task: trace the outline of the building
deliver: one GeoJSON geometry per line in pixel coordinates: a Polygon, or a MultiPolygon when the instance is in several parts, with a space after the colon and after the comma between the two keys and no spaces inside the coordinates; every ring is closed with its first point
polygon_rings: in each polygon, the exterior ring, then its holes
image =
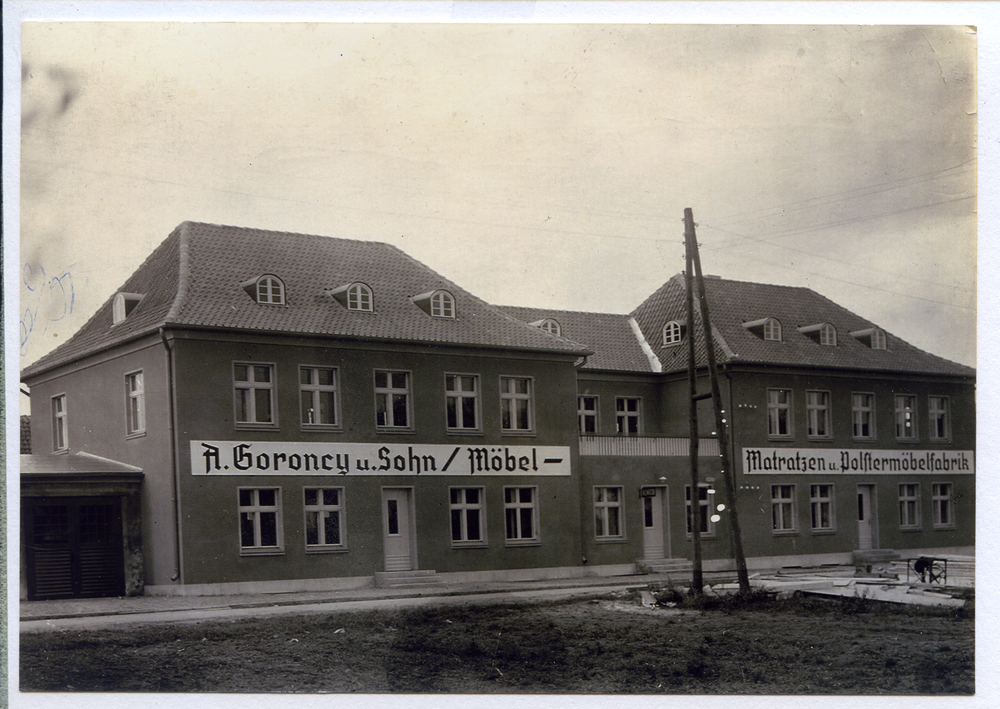
{"type": "MultiPolygon", "coordinates": [[[[121,511],[123,563],[105,564],[125,593],[182,594],[344,588],[404,581],[508,579],[627,573],[690,564],[690,507],[693,496],[702,509],[705,565],[731,568],[726,511],[717,512],[714,486],[721,473],[710,402],[701,402],[700,487],[691,495],[685,338],[691,335],[683,313],[683,280],[674,277],[628,316],[490,306],[390,245],[186,222],[170,235],[74,337],[21,372],[32,398],[32,438],[42,471],[84,454],[117,463],[106,484],[128,477],[141,491],[107,488],[100,493],[121,511]]],[[[847,560],[865,548],[969,553],[974,543],[974,370],[919,351],[809,290],[717,280],[708,281],[716,349],[723,366],[747,555],[756,566],[847,560]]],[[[44,492],[46,514],[22,529],[24,549],[52,544],[73,558],[65,538],[51,533],[82,491],[48,488],[44,492]]],[[[22,594],[40,598],[36,556],[24,555],[22,594]]],[[[22,505],[39,507],[22,492],[22,505]]]]}

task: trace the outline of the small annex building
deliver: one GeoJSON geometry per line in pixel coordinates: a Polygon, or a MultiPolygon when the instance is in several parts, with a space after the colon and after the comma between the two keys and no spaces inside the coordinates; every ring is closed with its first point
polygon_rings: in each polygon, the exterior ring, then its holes
{"type": "MultiPolygon", "coordinates": [[[[692,498],[706,511],[701,528],[706,568],[731,569],[727,517],[714,500],[721,470],[710,402],[702,402],[698,491],[690,490],[685,339],[701,327],[685,321],[683,279],[674,277],[629,315],[527,309],[489,305],[389,244],[186,222],[180,225],[72,338],[21,372],[31,392],[34,451],[65,461],[82,454],[110,460],[139,475],[123,514],[136,528],[118,541],[132,552],[141,543],[141,585],[130,581],[129,592],[184,594],[335,589],[411,581],[522,579],[621,574],[690,566],[692,498]]],[[[848,563],[860,549],[970,553],[974,546],[974,370],[922,352],[808,289],[709,279],[715,353],[722,364],[746,553],[751,566],[770,567],[796,563],[848,563]]],[[[22,468],[22,509],[37,509],[42,494],[30,491],[22,468]]],[[[23,579],[38,575],[38,559],[24,555],[23,579]]],[[[22,529],[22,546],[36,543],[29,530],[22,529]]]]}

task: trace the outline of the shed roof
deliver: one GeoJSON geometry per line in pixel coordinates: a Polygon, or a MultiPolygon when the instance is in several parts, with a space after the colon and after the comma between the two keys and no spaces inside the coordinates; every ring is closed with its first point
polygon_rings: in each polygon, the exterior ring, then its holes
{"type": "Polygon", "coordinates": [[[84,452],[77,452],[66,454],[46,454],[20,455],[20,471],[22,475],[94,474],[142,474],[142,469],[130,465],[84,452]]]}

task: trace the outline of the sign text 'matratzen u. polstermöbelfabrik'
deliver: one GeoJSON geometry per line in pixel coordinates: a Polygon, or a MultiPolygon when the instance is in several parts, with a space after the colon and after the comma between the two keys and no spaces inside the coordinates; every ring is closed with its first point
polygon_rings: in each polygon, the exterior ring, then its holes
{"type": "Polygon", "coordinates": [[[195,440],[190,443],[192,475],[513,475],[570,476],[570,448],[565,446],[483,446],[427,444],[419,445],[347,443],[208,441],[195,440]]]}
{"type": "Polygon", "coordinates": [[[962,474],[974,474],[974,450],[887,450],[769,448],[743,448],[743,473],[748,474],[760,474],[781,473],[805,474],[818,472],[848,474],[892,474],[896,473],[925,474],[945,473],[962,474]]]}

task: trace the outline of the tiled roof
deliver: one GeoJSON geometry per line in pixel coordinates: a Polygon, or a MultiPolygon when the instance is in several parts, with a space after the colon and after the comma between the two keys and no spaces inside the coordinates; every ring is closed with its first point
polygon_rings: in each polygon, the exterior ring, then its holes
{"type": "Polygon", "coordinates": [[[20,455],[20,475],[83,473],[142,474],[142,469],[127,464],[83,452],[78,452],[67,454],[60,454],[20,455]]]}
{"type": "MultiPolygon", "coordinates": [[[[878,326],[809,289],[729,280],[711,277],[704,280],[713,329],[716,333],[716,357],[718,362],[742,362],[781,365],[970,376],[975,376],[975,369],[927,353],[887,332],[886,350],[874,350],[848,333],[878,326]],[[774,317],[782,324],[781,342],[766,341],[746,328],[743,323],[774,317]],[[829,322],[837,331],[837,346],[822,346],[797,328],[829,322]]],[[[685,288],[683,275],[675,275],[631,313],[662,363],[664,372],[680,370],[687,367],[687,347],[682,345],[662,346],[662,327],[669,320],[686,320],[685,288]]],[[[695,300],[695,323],[698,363],[706,364],[699,307],[695,300]]]]}
{"type": "Polygon", "coordinates": [[[584,345],[543,332],[520,322],[454,284],[390,244],[187,222],[179,225],[119,290],[145,296],[124,321],[112,326],[112,296],[69,341],[21,372],[25,377],[153,331],[164,325],[206,327],[248,331],[338,336],[369,339],[465,345],[585,355],[590,352],[584,345]],[[260,305],[240,285],[265,274],[274,274],[285,283],[286,305],[260,305]],[[328,291],[356,282],[366,283],[374,293],[374,313],[346,310],[328,291]],[[445,289],[455,297],[457,315],[454,319],[432,318],[410,299],[436,289],[445,289]]]}
{"type": "Polygon", "coordinates": [[[642,349],[639,339],[629,323],[630,316],[626,315],[573,311],[551,310],[510,306],[497,306],[505,313],[524,322],[531,323],[550,318],[559,322],[561,335],[582,343],[595,352],[581,369],[641,372],[652,372],[653,368],[649,359],[642,349]]]}
{"type": "Polygon", "coordinates": [[[20,418],[20,454],[31,454],[32,448],[30,421],[30,416],[22,415],[20,418]]]}

